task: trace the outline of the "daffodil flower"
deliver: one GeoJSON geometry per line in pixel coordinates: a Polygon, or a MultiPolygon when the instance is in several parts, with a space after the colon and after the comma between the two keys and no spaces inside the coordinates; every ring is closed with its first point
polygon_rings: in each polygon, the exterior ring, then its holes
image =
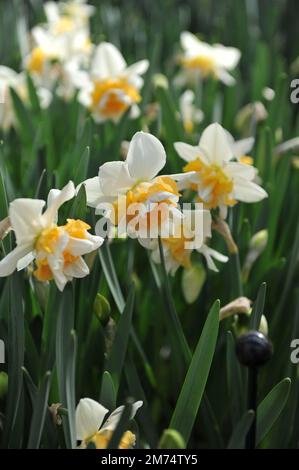
{"type": "MultiPolygon", "coordinates": [[[[26,81],[26,77],[24,73],[18,73],[6,66],[0,66],[0,128],[6,131],[16,124],[14,109],[10,93],[10,88],[14,89],[22,100],[26,103],[29,101],[28,87],[26,81]]],[[[51,101],[52,95],[50,91],[44,88],[38,87],[36,91],[42,108],[47,108],[51,101]]]]}
{"type": "Polygon", "coordinates": [[[221,81],[227,85],[233,85],[236,81],[229,72],[233,70],[237,65],[240,59],[241,54],[239,50],[233,47],[226,47],[220,44],[211,45],[199,40],[196,36],[189,32],[186,31],[181,33],[181,45],[184,52],[182,60],[182,65],[188,73],[197,71],[202,78],[205,78],[211,76],[221,81]]]}
{"type": "MultiPolygon", "coordinates": [[[[176,273],[177,269],[181,266],[187,269],[191,268],[191,255],[194,249],[203,255],[206,260],[208,268],[214,271],[218,272],[218,268],[215,264],[213,259],[224,263],[228,261],[228,257],[211,248],[207,244],[207,239],[211,237],[211,215],[209,211],[196,209],[197,210],[184,210],[181,220],[175,219],[171,236],[161,239],[163,250],[166,271],[173,275],[176,273]],[[196,238],[201,231],[201,238],[198,242],[196,238]]],[[[155,263],[160,264],[161,262],[159,243],[157,239],[140,239],[141,245],[152,252],[151,256],[155,263]]]]}
{"type": "Polygon", "coordinates": [[[188,144],[180,142],[175,143],[175,148],[178,153],[187,163],[184,168],[184,172],[196,172],[190,175],[188,183],[185,187],[193,190],[197,192],[197,200],[203,203],[206,208],[211,209],[219,208],[221,217],[225,218],[227,213],[227,207],[236,205],[237,201],[241,201],[250,203],[257,202],[267,197],[267,192],[253,181],[257,175],[257,170],[253,166],[239,162],[233,160],[235,157],[231,143],[226,132],[220,124],[214,123],[207,127],[204,131],[199,142],[198,146],[192,146],[188,144]]]}
{"type": "MultiPolygon", "coordinates": [[[[104,419],[109,410],[99,403],[89,398],[84,398],[80,400],[76,410],[76,426],[77,440],[81,441],[80,448],[86,448],[89,443],[93,443],[97,449],[106,449],[112,436],[112,435],[118,424],[125,406],[121,406],[111,413],[107,420],[104,423],[104,419]]],[[[135,435],[130,431],[126,431],[121,438],[119,445],[119,449],[130,449],[134,447],[136,439],[135,435]]],[[[130,419],[134,418],[136,413],[143,403],[142,401],[137,401],[132,405],[132,409],[130,419]]]]}
{"type": "Polygon", "coordinates": [[[52,30],[57,31],[57,33],[65,31],[69,31],[78,27],[87,26],[89,19],[95,12],[95,7],[86,3],[86,0],[71,0],[64,2],[55,2],[53,1],[45,2],[44,7],[45,12],[47,21],[50,26],[52,30]]]}
{"type": "Polygon", "coordinates": [[[193,132],[195,124],[199,124],[203,119],[204,116],[203,111],[195,107],[194,103],[195,99],[195,93],[191,90],[186,90],[181,96],[179,102],[180,113],[184,128],[186,133],[189,134],[193,132]]]}
{"type": "Polygon", "coordinates": [[[96,208],[96,213],[104,214],[115,226],[123,227],[132,238],[135,234],[135,227],[139,237],[146,237],[149,228],[157,237],[162,223],[167,222],[170,217],[181,216],[177,206],[180,195],[176,181],[190,177],[184,174],[165,176],[157,176],[166,163],[166,153],[160,141],[150,133],[137,132],[130,143],[126,160],[122,162],[118,161],[104,163],[99,169],[99,176],[84,181],[87,197],[87,205],[96,208]]]}
{"type": "Polygon", "coordinates": [[[102,244],[103,238],[88,234],[89,225],[82,221],[69,219],[64,226],[57,226],[58,209],[64,203],[74,197],[75,191],[73,183],[69,182],[62,190],[52,189],[48,195],[47,209],[43,212],[45,201],[36,199],[17,199],[10,203],[9,210],[9,219],[16,238],[17,247],[0,261],[0,277],[8,276],[16,270],[22,270],[34,261],[35,267],[34,276],[41,281],[54,280],[59,290],[63,290],[67,282],[74,278],[84,277],[89,273],[89,269],[82,257],[82,255],[92,252],[102,244]]]}
{"type": "Polygon", "coordinates": [[[245,164],[252,165],[253,163],[253,159],[250,155],[250,153],[253,147],[254,143],[254,137],[250,137],[235,141],[232,135],[227,131],[227,136],[232,149],[232,152],[235,158],[240,162],[245,164]]]}
{"type": "Polygon", "coordinates": [[[78,96],[79,101],[90,110],[94,118],[98,123],[109,119],[117,123],[124,113],[129,109],[131,110],[131,117],[137,117],[139,113],[138,103],[141,101],[140,90],[143,84],[143,80],[141,77],[146,71],[149,64],[147,60],[142,60],[127,67],[125,60],[119,50],[113,44],[106,42],[102,42],[96,49],[92,61],[88,84],[83,84],[81,91],[78,96]]]}

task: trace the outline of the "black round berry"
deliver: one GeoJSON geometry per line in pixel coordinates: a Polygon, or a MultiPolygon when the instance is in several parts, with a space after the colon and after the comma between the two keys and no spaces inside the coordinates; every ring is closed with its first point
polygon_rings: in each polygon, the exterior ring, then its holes
{"type": "Polygon", "coordinates": [[[236,345],[236,353],[240,363],[248,367],[256,368],[261,366],[265,364],[272,357],[273,351],[272,343],[261,333],[257,331],[249,331],[238,338],[236,345]]]}

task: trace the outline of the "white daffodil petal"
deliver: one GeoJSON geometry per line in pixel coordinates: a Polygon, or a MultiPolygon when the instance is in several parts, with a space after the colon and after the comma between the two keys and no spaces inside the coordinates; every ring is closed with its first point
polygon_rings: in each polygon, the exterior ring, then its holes
{"type": "MultiPolygon", "coordinates": [[[[101,430],[112,431],[114,431],[120,419],[122,414],[125,407],[124,406],[120,406],[110,415],[102,427],[101,430]]],[[[130,416],[130,420],[134,418],[139,408],[143,405],[143,401],[136,401],[132,406],[131,414],[130,416]]]]}
{"type": "Polygon", "coordinates": [[[14,272],[17,267],[18,262],[32,251],[33,247],[31,243],[26,245],[22,245],[18,246],[7,255],[0,261],[0,277],[3,277],[8,276],[14,272]]]}
{"type": "Polygon", "coordinates": [[[198,146],[192,146],[192,145],[181,142],[175,142],[174,145],[175,149],[181,158],[182,158],[187,162],[193,161],[199,158],[200,158],[200,151],[198,146]]]}
{"type": "Polygon", "coordinates": [[[35,258],[35,252],[32,251],[19,260],[17,264],[17,270],[19,271],[26,268],[28,266],[32,263],[35,258]]]}
{"type": "Polygon", "coordinates": [[[129,172],[132,178],[136,180],[150,180],[157,175],[164,166],[166,162],[166,154],[163,146],[157,138],[150,134],[142,132],[137,132],[133,137],[130,143],[126,161],[128,165],[129,172]]]}
{"type": "Polygon", "coordinates": [[[232,150],[227,137],[226,132],[221,125],[217,123],[213,123],[206,128],[203,133],[200,140],[199,145],[205,152],[206,155],[209,159],[210,163],[213,163],[221,165],[225,162],[229,161],[233,156],[232,150]]]}
{"type": "Polygon", "coordinates": [[[22,244],[24,241],[29,242],[31,238],[32,242],[36,236],[37,231],[41,228],[40,220],[45,201],[41,200],[28,199],[24,199],[20,198],[15,200],[10,203],[9,210],[9,214],[11,225],[15,233],[17,244],[22,244]]]}
{"type": "Polygon", "coordinates": [[[76,432],[77,440],[84,440],[89,438],[95,434],[98,431],[102,424],[105,416],[107,414],[108,410],[99,403],[89,398],[82,398],[77,406],[75,415],[76,425],[76,432]]]}
{"type": "Polygon", "coordinates": [[[232,178],[237,178],[239,177],[244,178],[248,180],[253,180],[257,174],[257,169],[253,166],[237,162],[229,162],[225,167],[225,174],[232,178]]]}
{"type": "Polygon", "coordinates": [[[64,273],[67,277],[72,278],[82,278],[88,275],[89,273],[89,269],[87,265],[81,256],[77,258],[77,260],[65,267],[64,268],[64,273]]]}
{"type": "Polygon", "coordinates": [[[250,203],[257,202],[267,197],[268,195],[266,191],[255,183],[240,178],[235,182],[233,191],[232,196],[240,201],[250,203]]]}
{"type": "Polygon", "coordinates": [[[103,194],[109,196],[117,196],[117,195],[127,191],[134,183],[134,179],[130,176],[127,164],[124,162],[116,161],[118,162],[109,162],[105,163],[100,167],[99,172],[100,187],[103,194]]]}
{"type": "Polygon", "coordinates": [[[48,226],[57,221],[57,217],[58,209],[66,202],[74,197],[76,192],[73,182],[69,180],[69,182],[62,190],[52,189],[49,193],[48,197],[47,208],[42,217],[45,225],[48,226]]]}
{"type": "Polygon", "coordinates": [[[196,52],[200,45],[200,42],[198,38],[193,34],[187,31],[183,31],[180,36],[180,40],[182,48],[186,51],[192,51],[192,50],[196,52]]]}
{"type": "Polygon", "coordinates": [[[248,138],[237,141],[233,143],[233,150],[234,156],[238,159],[243,156],[248,154],[251,151],[255,141],[253,137],[248,138]]]}
{"type": "Polygon", "coordinates": [[[149,61],[145,59],[143,60],[141,60],[127,67],[125,71],[125,74],[129,76],[130,75],[143,75],[148,69],[149,65],[149,61]]]}
{"type": "Polygon", "coordinates": [[[107,42],[102,42],[95,50],[95,54],[92,63],[92,74],[97,78],[102,80],[118,76],[124,71],[126,67],[126,63],[122,55],[118,49],[112,44],[107,42]]]}
{"type": "Polygon", "coordinates": [[[223,67],[228,70],[231,70],[235,68],[239,61],[241,56],[241,52],[237,48],[231,47],[227,47],[220,44],[214,44],[213,46],[214,52],[214,56],[216,60],[218,65],[223,67]]]}
{"type": "Polygon", "coordinates": [[[95,207],[100,203],[99,198],[103,195],[101,191],[100,182],[99,178],[97,175],[96,177],[90,178],[86,180],[77,187],[77,192],[78,192],[82,184],[85,186],[87,205],[91,207],[95,207]]]}

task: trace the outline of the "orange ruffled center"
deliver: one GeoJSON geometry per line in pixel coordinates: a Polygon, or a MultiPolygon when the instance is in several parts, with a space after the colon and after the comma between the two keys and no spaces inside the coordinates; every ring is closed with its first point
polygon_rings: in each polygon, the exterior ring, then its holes
{"type": "MultiPolygon", "coordinates": [[[[96,449],[106,449],[112,436],[112,431],[99,431],[86,443],[91,442],[95,445],[96,449]]],[[[118,449],[131,449],[134,447],[136,440],[136,436],[130,431],[126,431],[123,435],[119,443],[118,449]]]]}
{"type": "MultiPolygon", "coordinates": [[[[53,255],[59,246],[60,237],[61,237],[65,231],[70,237],[80,239],[87,239],[87,232],[91,227],[81,220],[67,219],[67,224],[63,226],[54,225],[51,227],[44,229],[36,240],[35,247],[37,253],[36,268],[33,274],[40,281],[49,281],[53,279],[53,275],[48,260],[47,255],[53,255]]],[[[77,261],[78,256],[74,256],[67,248],[63,251],[62,255],[64,259],[64,266],[65,268],[77,261]]]]}
{"type": "Polygon", "coordinates": [[[140,102],[141,98],[137,90],[133,85],[129,83],[127,79],[123,78],[124,79],[110,79],[94,82],[94,88],[91,97],[92,101],[91,108],[92,111],[100,111],[100,113],[103,117],[108,118],[119,116],[126,112],[127,110],[132,104],[140,102]]]}
{"type": "MultiPolygon", "coordinates": [[[[233,182],[225,173],[221,167],[215,164],[207,165],[199,159],[189,162],[183,169],[184,172],[194,171],[197,173],[201,189],[202,188],[209,188],[210,192],[205,200],[198,198],[198,202],[202,202],[207,209],[212,209],[222,205],[233,206],[237,202],[230,196],[233,189],[233,182]]],[[[197,184],[193,183],[189,186],[196,191],[198,188],[197,184]]]]}

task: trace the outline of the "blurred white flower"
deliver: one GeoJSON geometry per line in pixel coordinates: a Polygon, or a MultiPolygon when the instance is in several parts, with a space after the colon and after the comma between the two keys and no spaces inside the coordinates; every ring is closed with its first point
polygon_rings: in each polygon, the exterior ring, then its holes
{"type": "MultiPolygon", "coordinates": [[[[97,449],[106,449],[113,434],[118,424],[125,407],[121,406],[111,413],[107,420],[103,423],[105,417],[108,412],[108,410],[99,403],[89,398],[82,398],[76,408],[76,426],[77,440],[81,441],[80,448],[86,448],[89,443],[93,443],[97,449]]],[[[121,438],[119,445],[119,449],[130,449],[134,447],[136,439],[135,435],[130,431],[126,431],[121,438]]],[[[132,409],[130,419],[135,417],[136,413],[143,403],[142,401],[137,401],[132,405],[132,409]]]]}
{"type": "Polygon", "coordinates": [[[62,190],[52,189],[48,195],[47,208],[43,213],[42,211],[46,201],[35,199],[17,199],[10,203],[9,210],[9,219],[16,238],[17,247],[0,261],[0,277],[8,276],[16,270],[22,270],[34,261],[36,267],[34,274],[38,280],[45,281],[54,280],[59,290],[63,290],[67,282],[74,278],[84,277],[89,273],[89,269],[82,257],[82,255],[92,252],[102,244],[103,238],[88,234],[89,225],[80,220],[68,219],[65,226],[57,226],[58,210],[62,204],[74,197],[76,191],[71,180],[62,190]]]}
{"type": "Polygon", "coordinates": [[[87,26],[89,19],[95,12],[95,7],[87,4],[86,0],[69,0],[62,2],[55,2],[53,1],[45,2],[44,7],[47,20],[52,30],[57,32],[57,34],[74,29],[77,27],[87,26]]]}
{"type": "Polygon", "coordinates": [[[186,31],[181,33],[181,44],[184,54],[182,60],[182,65],[188,73],[197,71],[202,78],[205,78],[211,76],[221,81],[227,85],[234,85],[235,80],[229,72],[236,68],[241,56],[240,52],[237,48],[231,47],[226,47],[220,44],[210,45],[200,40],[192,33],[186,31]]]}
{"type": "Polygon", "coordinates": [[[104,42],[96,47],[91,64],[91,69],[87,80],[82,85],[78,98],[80,102],[90,110],[94,118],[98,123],[110,119],[116,123],[129,108],[131,111],[131,117],[135,119],[139,114],[138,104],[141,100],[140,91],[144,81],[141,77],[147,70],[149,64],[147,60],[142,60],[127,67],[125,60],[119,50],[112,43],[104,42]]]}
{"type": "MultiPolygon", "coordinates": [[[[14,89],[24,103],[29,104],[29,94],[26,81],[26,77],[24,73],[18,73],[11,69],[5,66],[0,66],[0,89],[2,101],[0,104],[0,128],[6,131],[12,126],[16,125],[16,122],[13,105],[10,93],[10,88],[14,89]]],[[[48,90],[41,87],[37,87],[36,91],[42,108],[47,108],[52,100],[52,93],[48,90]]]]}
{"type": "Polygon", "coordinates": [[[181,96],[179,102],[179,106],[181,118],[185,131],[185,132],[189,134],[193,132],[195,124],[199,124],[203,120],[204,116],[203,111],[195,107],[194,103],[195,99],[195,93],[191,90],[186,90],[181,96]]]}
{"type": "Polygon", "coordinates": [[[191,174],[188,183],[186,187],[192,189],[197,192],[197,201],[202,202],[206,208],[211,209],[219,208],[221,217],[225,218],[227,213],[227,207],[235,205],[237,201],[250,202],[257,202],[267,197],[266,191],[255,183],[253,181],[257,174],[257,169],[250,165],[238,162],[232,161],[235,157],[231,142],[225,130],[220,124],[214,123],[207,127],[204,131],[200,139],[198,146],[192,146],[188,144],[180,142],[175,143],[175,147],[178,153],[187,163],[183,170],[186,172],[196,172],[191,174]]]}
{"type": "Polygon", "coordinates": [[[117,161],[104,163],[99,169],[99,175],[84,182],[86,188],[87,200],[88,205],[96,208],[96,213],[101,213],[113,223],[119,227],[119,236],[124,229],[132,237],[137,236],[146,236],[148,229],[157,236],[163,224],[167,224],[170,217],[182,217],[177,205],[180,196],[177,185],[176,180],[183,180],[189,176],[184,174],[165,176],[156,176],[166,163],[166,154],[162,144],[157,138],[150,134],[138,131],[133,137],[130,143],[127,156],[125,161],[117,161]]]}

